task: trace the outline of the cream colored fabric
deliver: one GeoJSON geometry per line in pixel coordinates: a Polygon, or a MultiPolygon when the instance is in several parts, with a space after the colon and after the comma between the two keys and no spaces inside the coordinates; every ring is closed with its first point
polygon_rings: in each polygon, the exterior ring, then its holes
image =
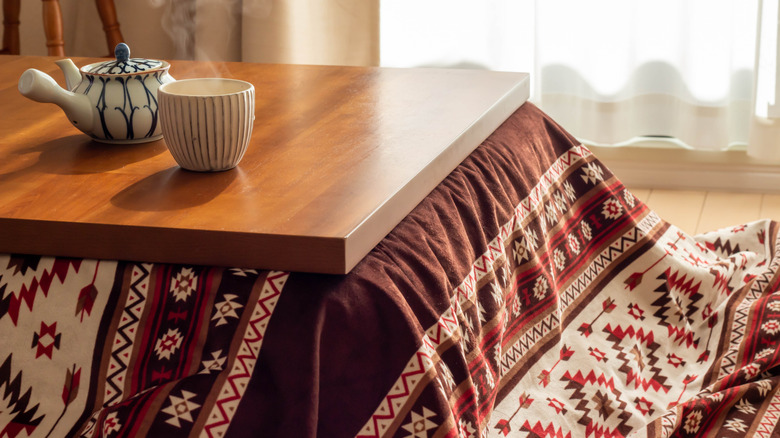
{"type": "Polygon", "coordinates": [[[568,131],[585,142],[602,144],[631,143],[641,136],[673,136],[697,149],[720,150],[747,142],[751,108],[757,0],[592,0],[497,0],[493,1],[463,0],[393,0],[381,2],[381,41],[382,65],[395,67],[436,66],[472,67],[502,70],[532,72],[532,100],[568,131]]]}
{"type": "MultiPolygon", "coordinates": [[[[352,65],[379,65],[379,0],[114,0],[122,32],[132,51],[132,56],[162,59],[188,59],[313,64],[352,65]]],[[[105,41],[99,17],[93,1],[63,2],[61,3],[65,32],[65,49],[68,56],[105,56],[110,53],[105,41]]],[[[22,6],[21,23],[22,54],[46,55],[45,39],[42,26],[40,1],[25,1],[22,6]]]]}

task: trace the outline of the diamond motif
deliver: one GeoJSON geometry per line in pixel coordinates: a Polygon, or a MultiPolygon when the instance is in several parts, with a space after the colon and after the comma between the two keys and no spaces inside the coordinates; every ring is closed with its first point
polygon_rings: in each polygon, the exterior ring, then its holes
{"type": "Polygon", "coordinates": [[[202,362],[203,370],[200,371],[200,374],[209,374],[213,371],[222,371],[227,358],[222,355],[222,350],[218,350],[211,353],[212,358],[202,362]]]}
{"type": "Polygon", "coordinates": [[[774,335],[780,332],[780,321],[772,319],[768,320],[762,324],[761,328],[769,334],[774,335]]]}
{"type": "Polygon", "coordinates": [[[436,428],[437,424],[430,420],[436,414],[423,406],[421,415],[413,411],[411,413],[411,422],[408,423],[401,426],[401,427],[412,434],[408,436],[416,438],[428,438],[428,430],[436,428]]]}
{"type": "Polygon", "coordinates": [[[110,436],[111,433],[120,431],[122,426],[118,420],[117,414],[116,412],[112,412],[107,415],[103,423],[103,436],[110,436]]]}
{"type": "Polygon", "coordinates": [[[747,426],[742,420],[738,418],[727,420],[724,427],[732,431],[737,432],[746,432],[747,426]]]}
{"type": "Polygon", "coordinates": [[[216,327],[228,323],[227,318],[237,318],[239,317],[236,311],[244,306],[233,301],[235,299],[239,296],[232,294],[226,294],[224,300],[216,305],[214,315],[211,320],[217,320],[216,327]]]}
{"type": "Polygon", "coordinates": [[[702,418],[702,414],[699,410],[695,410],[690,412],[686,418],[685,423],[683,428],[687,433],[691,434],[695,433],[699,429],[702,418]]]}
{"type": "Polygon", "coordinates": [[[192,423],[194,421],[191,414],[194,410],[198,409],[201,405],[191,401],[197,394],[182,389],[181,394],[181,398],[173,395],[169,396],[169,401],[170,405],[160,411],[172,416],[166,420],[167,423],[180,428],[182,420],[192,423]]]}
{"type": "Polygon", "coordinates": [[[167,333],[157,340],[155,347],[155,351],[159,359],[170,359],[171,355],[181,346],[182,341],[182,337],[178,329],[169,329],[167,333]]]}
{"type": "Polygon", "coordinates": [[[581,175],[583,181],[587,182],[591,184],[595,184],[599,181],[603,181],[603,168],[592,162],[588,163],[587,167],[583,168],[583,175],[581,175]]]}
{"type": "Polygon", "coordinates": [[[40,330],[33,333],[32,348],[36,348],[36,359],[42,356],[46,356],[51,360],[54,349],[60,350],[61,334],[57,332],[57,321],[49,325],[42,321],[41,320],[40,330]]]}
{"type": "Polygon", "coordinates": [[[195,291],[195,287],[197,283],[197,277],[194,273],[191,268],[183,268],[176,276],[171,283],[170,292],[173,294],[177,301],[186,301],[189,296],[195,291]]]}
{"type": "Polygon", "coordinates": [[[603,204],[602,213],[606,219],[616,219],[620,217],[623,213],[623,209],[616,199],[610,198],[603,204]]]}

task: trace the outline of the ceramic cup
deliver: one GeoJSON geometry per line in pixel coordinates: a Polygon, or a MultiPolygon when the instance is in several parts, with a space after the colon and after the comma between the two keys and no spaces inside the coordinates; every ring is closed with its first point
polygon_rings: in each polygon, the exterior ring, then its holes
{"type": "Polygon", "coordinates": [[[232,169],[240,162],[247,148],[252,132],[254,118],[255,96],[254,86],[250,83],[234,79],[216,78],[201,78],[180,80],[164,84],[158,89],[159,115],[164,140],[170,152],[178,164],[184,169],[207,172],[232,169]]]}

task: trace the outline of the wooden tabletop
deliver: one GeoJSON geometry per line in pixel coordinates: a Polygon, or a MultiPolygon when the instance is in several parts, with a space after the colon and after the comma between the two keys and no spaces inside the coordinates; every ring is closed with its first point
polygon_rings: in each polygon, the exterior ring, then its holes
{"type": "MultiPolygon", "coordinates": [[[[256,86],[256,118],[250,147],[237,169],[216,173],[197,173],[179,169],[162,140],[136,145],[110,145],[94,142],[71,125],[57,106],[29,101],[17,91],[17,80],[25,69],[34,67],[50,74],[62,85],[65,79],[49,57],[0,56],[0,252],[6,252],[332,273],[346,273],[378,243],[393,227],[478,145],[529,97],[528,74],[469,70],[405,69],[229,63],[172,62],[171,73],[175,79],[222,76],[247,80],[256,86]]],[[[78,66],[102,60],[95,58],[73,58],[78,66]]]]}

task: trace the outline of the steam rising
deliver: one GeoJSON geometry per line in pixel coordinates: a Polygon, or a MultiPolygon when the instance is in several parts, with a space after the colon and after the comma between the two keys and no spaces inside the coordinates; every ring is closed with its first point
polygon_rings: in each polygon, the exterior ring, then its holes
{"type": "Polygon", "coordinates": [[[193,1],[180,2],[171,0],[148,0],[151,5],[156,8],[164,8],[162,15],[162,26],[173,42],[175,50],[174,55],[175,59],[192,59],[194,47],[196,11],[196,3],[193,1]]]}
{"type": "Polygon", "coordinates": [[[163,8],[161,25],[173,42],[175,50],[174,59],[195,59],[205,61],[241,61],[241,27],[246,18],[266,18],[271,14],[273,7],[272,0],[191,0],[187,1],[171,0],[147,0],[153,8],[163,8]]]}

